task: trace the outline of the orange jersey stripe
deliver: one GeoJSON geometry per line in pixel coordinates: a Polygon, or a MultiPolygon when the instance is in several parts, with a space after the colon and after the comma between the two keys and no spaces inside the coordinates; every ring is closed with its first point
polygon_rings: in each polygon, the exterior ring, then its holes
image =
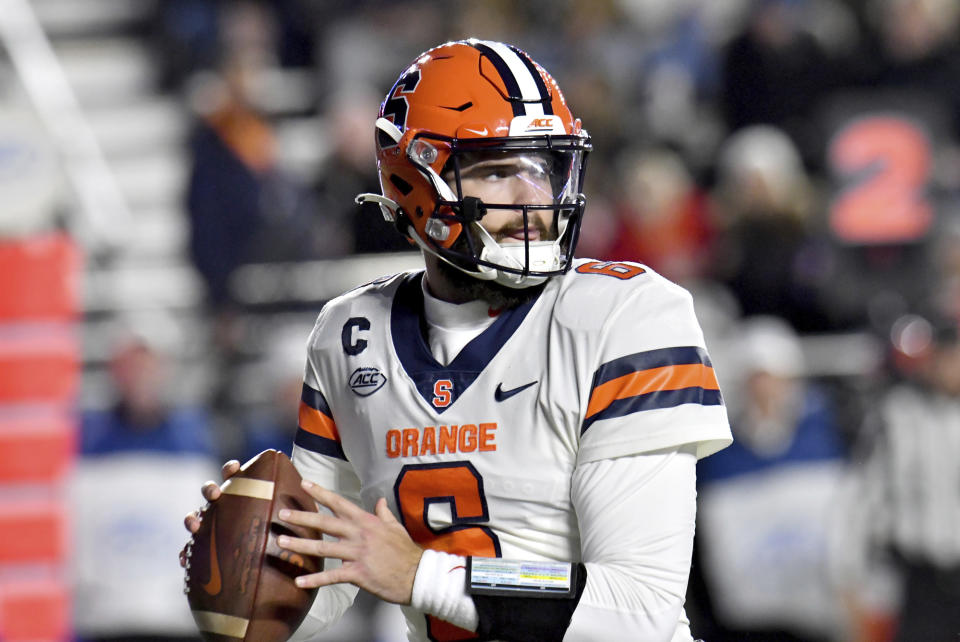
{"type": "Polygon", "coordinates": [[[697,387],[710,390],[718,390],[719,386],[713,368],[702,364],[688,364],[661,367],[630,373],[606,382],[596,387],[591,396],[587,411],[587,418],[605,409],[616,400],[657,391],[676,390],[697,387]]]}
{"type": "Polygon", "coordinates": [[[313,434],[329,439],[340,442],[340,439],[336,425],[332,418],[313,408],[301,400],[299,408],[299,427],[313,434]]]}

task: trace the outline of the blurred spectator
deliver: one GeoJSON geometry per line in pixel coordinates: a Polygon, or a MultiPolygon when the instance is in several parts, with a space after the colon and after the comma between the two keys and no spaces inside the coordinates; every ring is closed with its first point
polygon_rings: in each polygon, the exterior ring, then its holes
{"type": "Polygon", "coordinates": [[[232,11],[224,14],[222,63],[218,74],[199,76],[193,98],[199,116],[191,143],[192,166],[187,197],[191,231],[191,256],[207,284],[210,302],[218,309],[232,302],[228,281],[235,268],[246,263],[311,259],[329,254],[328,241],[337,235],[324,234],[323,212],[318,212],[309,189],[279,166],[276,134],[264,107],[266,100],[263,89],[265,76],[277,64],[274,52],[274,27],[269,13],[256,3],[231,3],[232,11]]]}
{"type": "Polygon", "coordinates": [[[354,200],[357,194],[365,192],[379,192],[380,188],[374,165],[369,161],[375,157],[374,138],[370,133],[371,125],[376,119],[379,98],[374,98],[372,90],[357,88],[351,91],[338,94],[328,107],[327,118],[331,150],[322,168],[315,187],[319,210],[328,222],[330,250],[342,253],[363,253],[412,250],[414,246],[399,232],[390,235],[379,206],[372,203],[357,204],[354,200]]]}
{"type": "Polygon", "coordinates": [[[152,35],[158,55],[159,79],[161,88],[168,90],[179,90],[189,76],[201,70],[210,70],[216,65],[218,46],[218,0],[168,0],[156,4],[152,35]]]}
{"type": "Polygon", "coordinates": [[[837,548],[845,554],[836,568],[850,607],[850,639],[878,641],[893,639],[906,641],[954,639],[960,629],[960,615],[955,608],[960,598],[960,465],[960,345],[955,318],[933,323],[914,315],[895,325],[892,340],[897,365],[909,364],[900,370],[904,380],[892,388],[880,401],[862,433],[857,469],[850,481],[842,507],[846,518],[844,528],[838,532],[837,548]]]}
{"type": "MultiPolygon", "coordinates": [[[[712,156],[725,131],[722,115],[715,102],[706,100],[717,95],[720,83],[720,62],[715,45],[722,37],[717,27],[726,17],[732,6],[720,7],[721,3],[705,3],[684,1],[667,3],[657,2],[622,2],[624,10],[633,17],[631,46],[642,53],[642,59],[633,64],[628,73],[627,89],[637,88],[606,108],[615,114],[614,124],[622,128],[627,125],[629,134],[642,134],[654,144],[668,145],[680,151],[687,162],[698,173],[712,163],[712,156]],[[618,105],[637,104],[638,118],[623,119],[618,105]]],[[[598,37],[599,49],[606,45],[606,40],[598,37]]],[[[623,81],[613,76],[618,84],[623,81]]],[[[631,62],[628,56],[620,56],[631,62]]]]}
{"type": "Polygon", "coordinates": [[[176,558],[185,541],[178,522],[201,501],[195,489],[205,480],[218,478],[218,457],[214,456],[208,420],[203,410],[177,407],[167,396],[170,364],[163,352],[146,337],[133,335],[120,342],[109,365],[116,398],[111,407],[83,413],[79,457],[70,488],[72,496],[75,556],[75,626],[82,639],[133,642],[139,640],[199,640],[183,591],[183,575],[176,558]]]}
{"type": "MultiPolygon", "coordinates": [[[[232,10],[231,4],[253,4],[248,0],[242,3],[219,0],[166,0],[156,3],[152,25],[152,37],[158,54],[157,61],[160,71],[160,86],[166,90],[180,91],[194,73],[216,69],[222,48],[220,37],[222,16],[232,10]]],[[[314,63],[314,40],[312,15],[307,6],[299,0],[259,0],[260,10],[270,13],[275,21],[277,34],[273,39],[278,62],[283,67],[306,67],[314,63]]]]}
{"type": "Polygon", "coordinates": [[[718,159],[718,178],[714,193],[719,228],[713,276],[729,286],[737,299],[744,315],[772,314],[786,319],[799,331],[822,330],[829,327],[829,319],[820,302],[820,290],[828,265],[829,252],[826,242],[818,235],[813,216],[817,198],[795,146],[781,130],[768,126],[754,126],[740,130],[725,142],[718,159]]]}
{"type": "Polygon", "coordinates": [[[869,4],[868,19],[873,26],[875,39],[862,54],[862,84],[875,90],[885,91],[906,89],[925,94],[935,102],[944,102],[953,122],[953,138],[960,136],[960,89],[955,81],[960,71],[960,42],[957,37],[960,24],[960,4],[952,0],[874,0],[869,4]]]}
{"type": "Polygon", "coordinates": [[[697,187],[679,155],[667,150],[654,150],[629,155],[624,159],[619,183],[622,192],[615,206],[616,227],[608,233],[611,244],[597,257],[608,260],[631,260],[645,263],[672,280],[686,282],[702,274],[706,266],[708,244],[711,239],[711,231],[707,217],[705,196],[697,187]]]}
{"type": "Polygon", "coordinates": [[[178,408],[169,398],[170,362],[162,347],[142,334],[131,333],[119,341],[110,362],[110,373],[115,395],[112,405],[107,410],[91,410],[83,414],[81,453],[95,455],[121,451],[141,450],[213,454],[207,417],[202,409],[178,408]]]}
{"type": "Polygon", "coordinates": [[[942,218],[936,240],[932,248],[932,260],[936,268],[936,278],[933,284],[934,298],[934,306],[950,318],[960,319],[960,216],[955,211],[951,216],[942,218]]]}
{"type": "MultiPolygon", "coordinates": [[[[794,142],[805,142],[813,139],[810,118],[819,99],[838,81],[831,79],[837,70],[828,63],[828,57],[818,42],[805,28],[805,12],[812,3],[805,0],[753,0],[745,31],[733,39],[722,53],[722,79],[721,96],[726,123],[731,132],[752,125],[765,124],[774,126],[786,132],[794,142]]],[[[802,149],[805,158],[808,150],[802,149]]]]}
{"type": "Polygon", "coordinates": [[[805,379],[803,355],[797,335],[785,321],[772,317],[747,318],[735,329],[736,337],[724,353],[729,355],[724,370],[731,377],[723,384],[735,441],[724,453],[698,464],[698,567],[710,597],[693,600],[706,621],[696,626],[705,639],[717,642],[749,639],[754,641],[817,640],[837,639],[839,616],[836,597],[828,581],[827,543],[835,515],[831,507],[845,468],[845,455],[832,410],[823,392],[805,379]]]}

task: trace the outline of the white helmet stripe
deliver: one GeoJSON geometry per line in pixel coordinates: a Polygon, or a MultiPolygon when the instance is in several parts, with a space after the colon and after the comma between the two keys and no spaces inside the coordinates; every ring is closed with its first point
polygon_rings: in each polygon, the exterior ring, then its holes
{"type": "Polygon", "coordinates": [[[517,115],[544,116],[543,104],[539,101],[543,99],[538,85],[531,72],[521,59],[518,54],[502,43],[493,41],[480,41],[500,57],[511,73],[520,89],[522,100],[527,101],[537,101],[522,103],[526,113],[517,115]]]}

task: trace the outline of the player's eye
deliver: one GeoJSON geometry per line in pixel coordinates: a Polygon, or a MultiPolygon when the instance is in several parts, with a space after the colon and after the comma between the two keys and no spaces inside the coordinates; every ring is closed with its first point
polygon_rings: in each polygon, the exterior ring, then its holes
{"type": "Polygon", "coordinates": [[[518,159],[523,172],[532,178],[540,178],[546,176],[550,173],[550,168],[548,159],[537,156],[526,156],[518,159]]]}
{"type": "Polygon", "coordinates": [[[462,178],[475,180],[494,181],[504,180],[520,173],[522,169],[514,163],[502,162],[487,162],[475,164],[462,170],[462,178]]]}
{"type": "Polygon", "coordinates": [[[462,178],[489,181],[498,181],[516,177],[538,180],[544,179],[550,172],[548,161],[540,157],[524,156],[507,160],[476,163],[464,169],[461,174],[462,178]]]}

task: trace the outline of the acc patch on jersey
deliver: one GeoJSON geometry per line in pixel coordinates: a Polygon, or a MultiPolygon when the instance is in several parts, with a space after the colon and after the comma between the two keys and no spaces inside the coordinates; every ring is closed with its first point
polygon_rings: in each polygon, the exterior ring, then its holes
{"type": "Polygon", "coordinates": [[[387,380],[386,376],[376,367],[360,367],[353,371],[349,379],[349,386],[354,393],[362,397],[370,396],[384,386],[387,380]]]}

